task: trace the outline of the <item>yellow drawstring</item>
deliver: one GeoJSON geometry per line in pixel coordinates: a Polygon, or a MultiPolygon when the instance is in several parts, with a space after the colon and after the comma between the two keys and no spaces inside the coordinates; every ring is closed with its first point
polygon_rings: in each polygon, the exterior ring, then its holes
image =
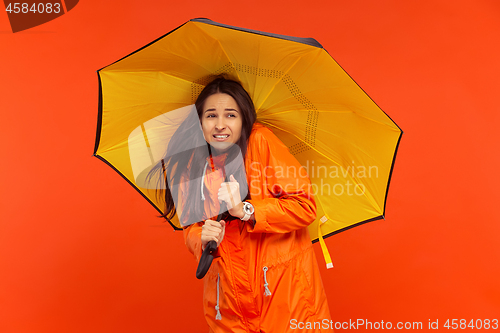
{"type": "Polygon", "coordinates": [[[318,223],[318,236],[324,257],[326,263],[327,269],[333,268],[334,267],[326,244],[323,238],[323,235],[321,229],[321,225],[327,221],[329,219],[325,216],[324,216],[320,219],[320,223],[318,223]]]}

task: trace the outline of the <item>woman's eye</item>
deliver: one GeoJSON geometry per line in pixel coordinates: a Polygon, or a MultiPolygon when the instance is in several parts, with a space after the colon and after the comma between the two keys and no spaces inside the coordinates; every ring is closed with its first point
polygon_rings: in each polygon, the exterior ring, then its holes
{"type": "Polygon", "coordinates": [[[212,118],[216,116],[213,114],[209,114],[208,113],[207,118],[212,118]]]}
{"type": "Polygon", "coordinates": [[[228,117],[236,117],[236,115],[234,114],[228,114],[228,117]]]}

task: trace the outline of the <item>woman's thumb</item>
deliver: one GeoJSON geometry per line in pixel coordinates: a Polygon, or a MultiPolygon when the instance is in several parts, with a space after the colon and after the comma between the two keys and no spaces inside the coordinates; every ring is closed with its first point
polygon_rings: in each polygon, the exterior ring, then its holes
{"type": "Polygon", "coordinates": [[[236,182],[236,180],[233,175],[230,175],[230,181],[232,182],[236,182]]]}

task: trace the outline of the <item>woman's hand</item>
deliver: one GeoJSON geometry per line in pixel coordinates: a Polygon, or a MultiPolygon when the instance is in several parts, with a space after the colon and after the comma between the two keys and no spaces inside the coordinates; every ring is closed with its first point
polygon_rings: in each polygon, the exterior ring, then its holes
{"type": "Polygon", "coordinates": [[[215,240],[218,246],[222,241],[224,237],[225,231],[225,221],[222,220],[219,222],[211,220],[206,220],[202,227],[201,238],[202,246],[202,250],[204,250],[209,241],[215,240]]]}
{"type": "Polygon", "coordinates": [[[235,217],[240,218],[244,216],[243,208],[243,204],[241,201],[241,197],[240,193],[239,184],[236,180],[232,174],[229,182],[225,182],[221,183],[221,186],[218,192],[218,198],[219,202],[226,202],[229,214],[235,217]]]}

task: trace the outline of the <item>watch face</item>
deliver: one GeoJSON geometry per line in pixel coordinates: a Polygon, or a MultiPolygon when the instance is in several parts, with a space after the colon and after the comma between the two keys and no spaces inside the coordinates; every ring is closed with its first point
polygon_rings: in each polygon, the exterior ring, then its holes
{"type": "Polygon", "coordinates": [[[244,205],[244,211],[245,213],[250,215],[254,213],[254,209],[253,205],[250,205],[252,204],[246,202],[244,205]]]}

